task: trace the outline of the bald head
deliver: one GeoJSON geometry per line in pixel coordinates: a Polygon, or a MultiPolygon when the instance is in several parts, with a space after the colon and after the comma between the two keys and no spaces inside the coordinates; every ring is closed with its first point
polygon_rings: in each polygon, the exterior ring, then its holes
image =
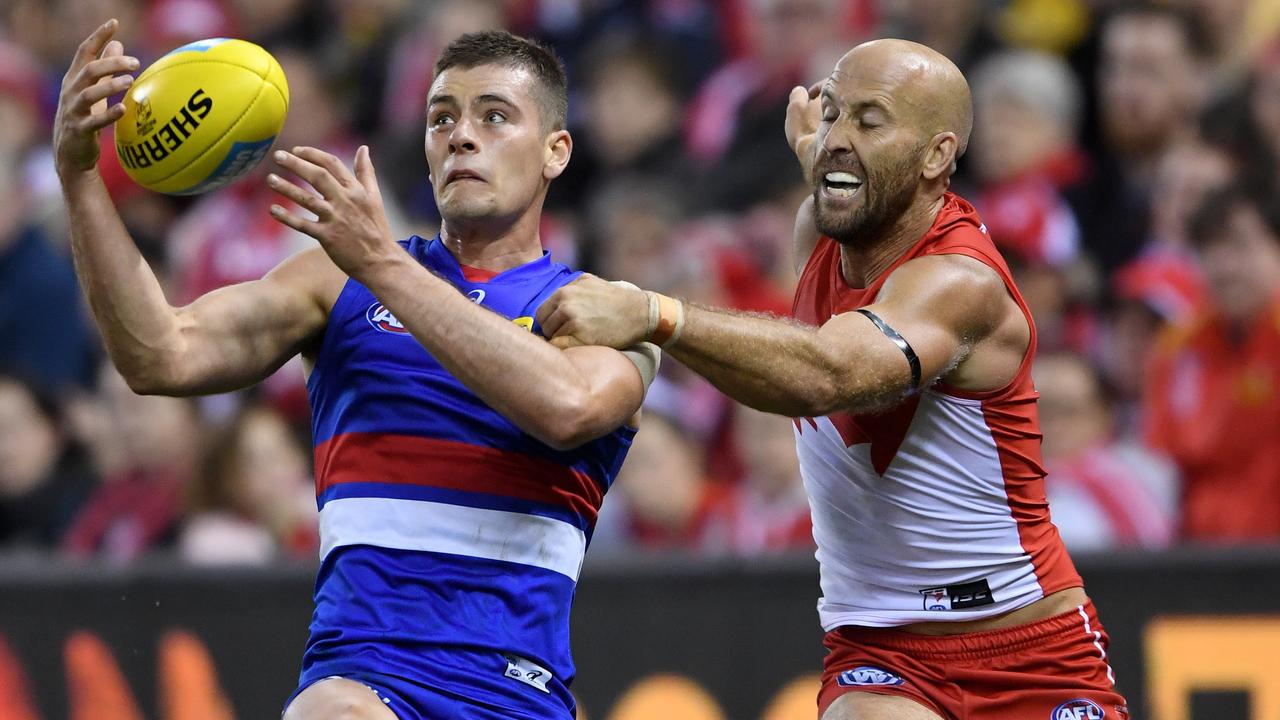
{"type": "Polygon", "coordinates": [[[944,55],[922,44],[900,39],[879,39],[858,45],[842,57],[831,76],[833,82],[842,76],[879,78],[885,92],[910,113],[909,118],[927,138],[946,131],[956,135],[958,147],[956,157],[962,155],[967,147],[973,123],[972,97],[968,83],[958,67],[944,55]]]}
{"type": "Polygon", "coordinates": [[[958,157],[966,150],[972,126],[972,101],[968,84],[959,69],[947,58],[926,46],[904,40],[886,39],[861,44],[844,55],[824,85],[820,97],[822,118],[815,137],[815,219],[821,233],[845,244],[874,245],[904,223],[913,226],[936,209],[936,204],[946,191],[958,157]]]}

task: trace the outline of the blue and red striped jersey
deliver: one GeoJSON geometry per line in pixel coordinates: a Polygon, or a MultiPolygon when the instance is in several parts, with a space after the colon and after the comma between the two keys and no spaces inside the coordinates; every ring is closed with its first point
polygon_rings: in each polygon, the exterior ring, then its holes
{"type": "MultiPolygon", "coordinates": [[[[315,592],[316,606],[302,679],[373,672],[397,674],[501,706],[514,702],[559,703],[557,715],[573,705],[566,688],[573,676],[568,619],[576,582],[600,505],[630,446],[635,430],[626,426],[576,449],[559,452],[529,435],[487,405],[442,367],[360,282],[349,280],[335,303],[307,386],[312,408],[318,506],[320,510],[321,564],[315,592]],[[555,677],[544,689],[502,677],[503,665],[490,678],[458,659],[473,651],[502,653],[531,661],[555,677]]],[[[548,256],[485,279],[470,279],[442,242],[415,236],[401,243],[418,261],[479,304],[540,335],[534,316],[540,303],[579,275],[548,256]]]]}

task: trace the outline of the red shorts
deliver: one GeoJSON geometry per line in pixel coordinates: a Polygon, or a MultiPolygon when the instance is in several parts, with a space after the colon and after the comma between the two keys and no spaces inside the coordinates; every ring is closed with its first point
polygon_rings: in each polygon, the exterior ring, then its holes
{"type": "Polygon", "coordinates": [[[952,636],[927,636],[888,629],[845,626],[827,633],[824,642],[830,653],[825,658],[819,702],[819,718],[838,697],[851,691],[908,697],[948,720],[1129,720],[1125,699],[1114,690],[1114,677],[1105,656],[1109,641],[1090,602],[1076,610],[1020,626],[952,636]]]}

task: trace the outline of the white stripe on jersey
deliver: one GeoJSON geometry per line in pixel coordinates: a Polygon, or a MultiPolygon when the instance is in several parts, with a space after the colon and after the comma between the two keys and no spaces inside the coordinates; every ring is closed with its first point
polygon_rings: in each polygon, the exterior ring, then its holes
{"type": "Polygon", "coordinates": [[[426,501],[390,498],[363,497],[332,499],[320,511],[321,560],[337,547],[358,544],[397,549],[438,552],[524,564],[557,572],[577,581],[586,549],[586,536],[580,529],[562,521],[541,516],[426,501]]]}
{"type": "Polygon", "coordinates": [[[908,431],[883,477],[874,470],[869,443],[846,447],[837,428],[825,417],[815,419],[817,430],[803,419],[796,434],[801,471],[810,500],[823,596],[818,606],[822,626],[828,631],[843,625],[893,626],[916,622],[973,620],[1017,609],[1044,596],[1031,559],[1023,546],[1009,504],[996,443],[985,420],[981,403],[928,390],[923,393],[908,431]],[[995,603],[958,610],[926,610],[922,591],[987,580],[995,603]]]}

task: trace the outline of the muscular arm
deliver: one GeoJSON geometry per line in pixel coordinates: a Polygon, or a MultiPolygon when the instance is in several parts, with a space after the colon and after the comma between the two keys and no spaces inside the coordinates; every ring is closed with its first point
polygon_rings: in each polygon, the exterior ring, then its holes
{"type": "MultiPolygon", "coordinates": [[[[818,328],[787,320],[686,304],[684,332],[665,350],[738,401],[764,411],[791,416],[817,416],[840,410],[871,411],[893,404],[911,390],[911,370],[904,353],[865,316],[854,312],[839,314],[818,328]]],[[[991,389],[1009,381],[1020,363],[1029,337],[1025,319],[997,274],[978,261],[958,255],[925,256],[902,264],[888,279],[873,305],[867,307],[910,342],[921,363],[923,387],[942,375],[966,389],[991,389]],[[985,348],[980,359],[969,357],[975,345],[985,348]]],[[[648,316],[645,295],[588,278],[559,290],[539,310],[539,321],[559,346],[594,345],[626,347],[644,336],[648,316]]]]}
{"type": "MultiPolygon", "coordinates": [[[[891,405],[912,390],[910,368],[903,352],[864,316],[854,312],[839,314],[817,329],[777,319],[767,319],[696,307],[687,309],[685,332],[670,353],[739,401],[762,410],[792,416],[817,416],[840,410],[871,411],[891,405]]],[[[908,340],[921,361],[923,387],[953,369],[968,356],[970,349],[1000,325],[1008,310],[1009,296],[1000,278],[979,262],[960,256],[932,256],[909,261],[893,273],[870,309],[908,340]]]]}
{"type": "Polygon", "coordinates": [[[328,309],[320,288],[341,289],[342,274],[318,248],[290,258],[260,280],[216,290],[179,309],[170,306],[157,279],[125,229],[96,170],[64,177],[63,185],[71,219],[71,241],[76,270],[111,359],[131,387],[139,393],[185,395],[225,391],[248,386],[267,376],[300,350],[304,342],[323,329],[328,309]]]}
{"type": "Polygon", "coordinates": [[[273,207],[275,219],[317,239],[335,264],[363,283],[440,364],[486,403],[528,433],[556,449],[569,449],[616,429],[639,411],[645,388],[639,369],[619,351],[597,346],[564,352],[503,318],[469,301],[454,288],[421,265],[390,238],[376,177],[367,146],[357,150],[354,174],[336,157],[313,148],[295,148],[294,153],[278,152],[276,161],[308,181],[319,196],[273,174],[267,179],[270,186],[316,215],[316,221],[273,207]]]}
{"type": "Polygon", "coordinates": [[[581,347],[561,350],[497,314],[480,307],[403,252],[376,271],[364,273],[363,281],[392,313],[445,368],[485,402],[529,434],[558,449],[569,449],[605,434],[627,422],[639,409],[646,391],[638,368],[619,351],[603,347],[581,347]]]}
{"type": "Polygon", "coordinates": [[[327,310],[321,289],[341,286],[341,272],[320,253],[304,254],[286,261],[263,280],[217,291],[180,310],[169,305],[157,279],[130,238],[108,194],[96,167],[100,151],[99,131],[124,115],[123,104],[108,105],[108,98],[131,85],[129,73],[138,68],[138,59],[125,55],[123,45],[111,39],[119,24],[113,19],[100,26],[81,43],[63,80],[53,131],[55,163],[70,214],[72,249],[77,275],[102,334],[109,355],[131,387],[139,392],[161,394],[191,394],[231,389],[253,383],[278,367],[324,324],[327,310]]]}

